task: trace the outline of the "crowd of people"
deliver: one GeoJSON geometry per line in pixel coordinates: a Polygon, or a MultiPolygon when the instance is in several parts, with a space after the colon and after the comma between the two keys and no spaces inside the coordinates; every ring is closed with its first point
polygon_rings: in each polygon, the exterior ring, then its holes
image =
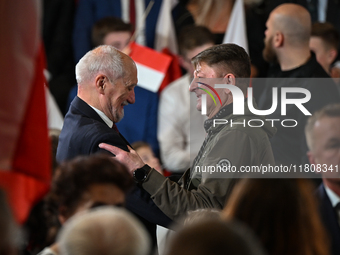
{"type": "Polygon", "coordinates": [[[337,63],[340,43],[340,18],[340,4],[336,1],[289,1],[244,1],[249,50],[235,43],[222,43],[236,1],[198,0],[179,1],[173,5],[166,1],[76,0],[43,1],[42,32],[47,60],[46,75],[50,89],[64,117],[62,130],[50,130],[52,163],[51,168],[52,175],[51,186],[45,197],[33,207],[25,224],[20,228],[14,221],[4,193],[0,190],[0,254],[56,255],[114,254],[119,255],[184,255],[228,254],[251,255],[340,255],[340,67],[337,63]],[[132,41],[160,51],[158,33],[166,5],[171,9],[169,17],[173,23],[178,52],[166,53],[183,75],[155,92],[139,86],[139,65],[132,57],[132,41]],[[54,15],[57,9],[62,15],[54,15]]]}

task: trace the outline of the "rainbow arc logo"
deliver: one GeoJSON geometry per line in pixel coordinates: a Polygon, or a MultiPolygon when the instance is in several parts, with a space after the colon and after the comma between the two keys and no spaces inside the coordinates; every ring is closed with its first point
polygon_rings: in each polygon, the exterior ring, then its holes
{"type": "MultiPolygon", "coordinates": [[[[200,82],[196,82],[199,84],[203,85],[207,87],[212,91],[213,91],[219,100],[220,104],[222,105],[221,99],[216,90],[211,86],[207,84],[200,82]]],[[[216,101],[211,92],[206,89],[199,87],[198,88],[204,91],[208,94],[210,95],[210,96],[213,100],[215,104],[215,106],[217,105],[216,101]]]]}

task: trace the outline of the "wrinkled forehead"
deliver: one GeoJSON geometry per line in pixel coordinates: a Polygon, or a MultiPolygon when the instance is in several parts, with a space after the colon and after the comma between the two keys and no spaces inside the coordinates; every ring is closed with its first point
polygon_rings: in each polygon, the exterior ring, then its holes
{"type": "Polygon", "coordinates": [[[216,65],[210,65],[206,62],[202,61],[198,62],[197,62],[195,66],[195,71],[198,73],[206,71],[207,69],[211,69],[215,70],[216,69],[216,65]]]}
{"type": "Polygon", "coordinates": [[[137,68],[134,62],[134,61],[130,60],[132,61],[126,61],[128,62],[124,63],[123,76],[124,83],[127,87],[128,86],[132,84],[137,84],[138,80],[137,79],[137,68]]]}
{"type": "Polygon", "coordinates": [[[224,75],[230,72],[229,68],[224,64],[220,63],[218,63],[210,65],[207,63],[203,61],[200,62],[199,61],[195,67],[195,74],[198,75],[200,74],[205,75],[209,75],[213,74],[215,77],[216,78],[220,77],[220,78],[224,77],[224,75]]]}
{"type": "Polygon", "coordinates": [[[330,136],[335,136],[340,137],[340,117],[327,116],[323,116],[315,122],[314,127],[314,135],[319,136],[325,137],[330,136]]]}

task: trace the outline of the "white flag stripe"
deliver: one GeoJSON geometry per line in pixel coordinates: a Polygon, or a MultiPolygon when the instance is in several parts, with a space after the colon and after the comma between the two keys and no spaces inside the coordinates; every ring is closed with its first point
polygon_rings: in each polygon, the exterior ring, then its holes
{"type": "Polygon", "coordinates": [[[247,53],[249,53],[248,47],[248,43],[246,29],[246,20],[245,13],[244,4],[243,0],[236,0],[234,4],[232,12],[229,21],[228,25],[223,41],[223,43],[234,43],[242,47],[246,50],[247,53]]]}
{"type": "Polygon", "coordinates": [[[48,128],[51,129],[56,129],[61,130],[63,126],[63,117],[57,104],[53,96],[50,92],[50,91],[46,86],[45,88],[46,100],[47,104],[47,108],[48,124],[48,128]]]}
{"type": "Polygon", "coordinates": [[[175,30],[171,12],[178,2],[177,0],[162,0],[162,4],[158,18],[158,21],[156,27],[155,49],[158,51],[162,51],[164,48],[168,48],[173,54],[177,54],[178,50],[177,49],[177,43],[175,30]]]}
{"type": "Polygon", "coordinates": [[[159,71],[146,66],[137,62],[136,61],[137,70],[138,82],[138,86],[139,86],[152,92],[157,92],[164,78],[165,74],[159,71]]]}

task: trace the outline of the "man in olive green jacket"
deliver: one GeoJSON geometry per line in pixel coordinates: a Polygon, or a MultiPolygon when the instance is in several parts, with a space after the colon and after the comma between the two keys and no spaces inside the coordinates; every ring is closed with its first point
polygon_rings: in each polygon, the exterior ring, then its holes
{"type": "Polygon", "coordinates": [[[204,124],[207,135],[203,144],[190,170],[187,170],[178,183],[174,182],[163,176],[143,162],[135,151],[130,148],[130,152],[126,152],[108,144],[103,144],[99,146],[115,154],[117,159],[125,163],[133,174],[135,179],[150,195],[156,205],[169,217],[174,220],[185,215],[188,211],[206,208],[222,209],[234,185],[235,179],[242,176],[240,171],[244,166],[274,165],[274,160],[269,139],[276,131],[271,122],[265,121],[263,117],[254,115],[250,112],[246,103],[244,105],[244,115],[233,115],[233,95],[230,89],[224,88],[212,88],[211,84],[215,84],[217,78],[227,84],[235,86],[246,95],[250,73],[250,59],[244,49],[234,44],[224,44],[214,46],[200,53],[192,60],[195,66],[195,78],[190,87],[190,91],[197,94],[197,109],[206,112],[208,119],[204,124]],[[217,93],[220,103],[216,103],[212,97],[207,96],[207,89],[217,93]],[[250,126],[249,121],[255,119],[250,126]]]}

